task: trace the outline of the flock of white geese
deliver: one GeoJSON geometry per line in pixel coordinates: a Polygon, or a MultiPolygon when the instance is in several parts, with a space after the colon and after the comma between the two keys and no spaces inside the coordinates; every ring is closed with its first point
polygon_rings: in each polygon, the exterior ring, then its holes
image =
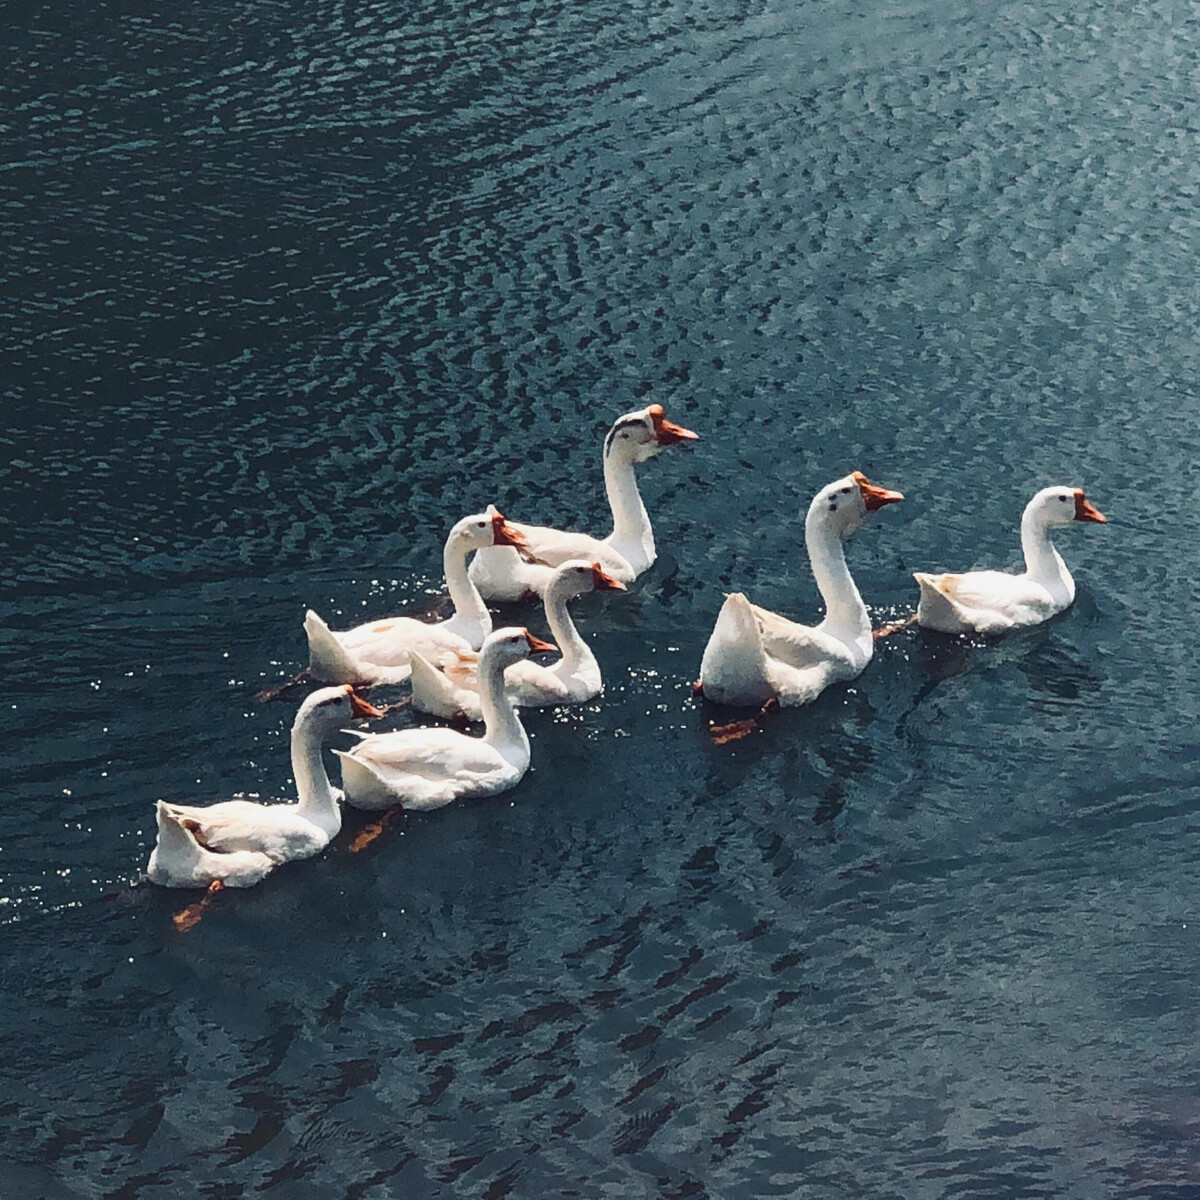
{"type": "MultiPolygon", "coordinates": [[[[318,854],[342,829],[341,802],[366,810],[433,809],[464,798],[498,794],[517,785],[530,765],[530,746],[518,709],[587,702],[602,692],[601,667],[571,618],[569,600],[595,590],[623,590],[657,559],[652,527],[638,489],[635,467],[672,445],[697,439],[696,434],[668,420],[658,404],[619,417],[603,441],[603,472],[614,530],[606,537],[510,522],[495,509],[457,521],[445,542],[443,561],[453,614],[438,624],[397,616],[336,633],[312,610],[305,618],[312,678],[326,685],[302,702],[291,731],[291,760],[299,802],[268,805],[242,798],[200,807],[157,801],[158,836],[146,870],[150,881],[170,887],[251,887],[282,863],[318,854]],[[326,742],[351,720],[384,715],[358,693],[363,686],[411,682],[413,708],[438,716],[483,721],[479,737],[441,726],[362,734],[349,752],[334,750],[341,763],[342,789],[331,784],[322,753],[326,742]],[[515,626],[494,630],[486,601],[515,602],[541,597],[555,645],[515,626]],[[552,665],[534,663],[529,655],[559,653],[552,665]]],[[[826,613],[820,624],[811,627],[757,606],[741,593],[727,595],[703,655],[697,691],[712,701],[733,706],[809,704],[833,683],[853,679],[868,666],[877,634],[847,566],[843,544],[870,513],[904,499],[900,493],[877,486],[856,471],[823,487],[812,500],[805,521],[806,548],[826,613]]],[[[1056,486],[1038,491],[1025,508],[1020,527],[1025,572],[915,573],[921,591],[915,622],[938,631],[994,634],[1044,621],[1072,604],[1075,582],[1051,539],[1054,531],[1076,522],[1105,522],[1079,488],[1056,486]]]]}

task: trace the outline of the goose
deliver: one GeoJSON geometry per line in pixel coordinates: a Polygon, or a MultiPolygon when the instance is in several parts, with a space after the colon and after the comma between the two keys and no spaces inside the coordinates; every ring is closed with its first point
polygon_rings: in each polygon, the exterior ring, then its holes
{"type": "Polygon", "coordinates": [[[805,538],[813,574],[826,607],[826,618],[816,627],[805,626],[752,604],[743,593],[727,595],[705,650],[697,690],[708,699],[727,705],[761,705],[775,698],[783,707],[811,703],[832,683],[858,677],[873,655],[873,637],[869,616],[845,562],[843,540],[859,528],[867,513],[904,499],[901,493],[874,485],[857,471],[824,487],[812,500],[805,522],[805,538]]]}
{"type": "Polygon", "coordinates": [[[239,850],[226,853],[216,853],[199,844],[193,835],[190,822],[173,814],[166,803],[159,799],[156,806],[158,837],[149,859],[146,872],[148,879],[157,885],[176,888],[207,887],[216,884],[237,888],[251,887],[259,882],[278,864],[266,854],[253,850],[239,850]]]}
{"type": "Polygon", "coordinates": [[[512,549],[486,549],[477,554],[469,572],[484,598],[499,602],[515,602],[543,595],[554,567],[575,558],[599,562],[603,570],[622,583],[631,583],[657,560],[651,524],[638,490],[634,466],[658,455],[665,446],[697,440],[697,434],[666,419],[661,405],[656,404],[617,418],[604,439],[603,466],[606,491],[613,518],[613,532],[604,538],[547,527],[516,524],[537,562],[524,561],[512,549]]]}
{"type": "MultiPolygon", "coordinates": [[[[341,829],[340,790],[332,788],[322,760],[322,743],[350,719],[383,715],[346,685],[316,690],[300,706],[291,731],[291,762],[299,799],[297,804],[264,804],[241,798],[201,807],[159,802],[161,831],[163,814],[188,833],[202,848],[220,854],[248,851],[264,854],[275,864],[308,857],[321,851],[341,829]]],[[[173,845],[180,845],[178,837],[173,837],[173,845]]]]}
{"type": "Polygon", "coordinates": [[[462,798],[494,795],[514,787],[527,771],[530,760],[530,744],[516,710],[504,689],[504,669],[534,653],[556,649],[522,628],[510,627],[493,632],[485,641],[479,659],[480,701],[486,733],[478,738],[445,728],[423,728],[367,735],[347,753],[340,752],[347,803],[362,810],[377,811],[400,805],[407,809],[424,810],[437,808],[462,798]]]}
{"type": "MultiPolygon", "coordinates": [[[[552,637],[563,653],[559,662],[549,667],[528,661],[516,663],[505,672],[505,687],[509,700],[520,708],[587,702],[602,691],[601,670],[590,648],[576,629],[568,608],[569,599],[596,590],[626,591],[625,585],[603,570],[598,562],[570,560],[555,568],[545,589],[544,604],[552,637]]],[[[443,656],[441,672],[416,650],[412,655],[412,707],[447,719],[463,716],[476,722],[482,718],[476,655],[450,652],[443,656]]]]}
{"type": "Polygon", "coordinates": [[[492,618],[467,570],[467,558],[474,551],[493,546],[510,548],[513,554],[526,549],[526,538],[492,506],[486,513],[465,517],[452,527],[443,550],[444,571],[455,613],[447,620],[430,624],[407,616],[368,622],[344,632],[335,632],[310,608],[303,623],[310,648],[310,670],[313,677],[324,682],[359,684],[403,683],[411,676],[410,654],[414,647],[430,655],[452,650],[477,651],[492,628],[492,618]]]}
{"type": "Polygon", "coordinates": [[[1052,531],[1078,522],[1106,524],[1106,517],[1088,501],[1082,489],[1054,486],[1038,491],[1026,506],[1021,521],[1021,541],[1027,570],[1021,574],[984,570],[955,574],[913,573],[921,592],[916,618],[920,626],[948,633],[971,632],[995,634],[1014,628],[1039,624],[1070,606],[1075,596],[1074,580],[1051,540],[1052,531]]]}

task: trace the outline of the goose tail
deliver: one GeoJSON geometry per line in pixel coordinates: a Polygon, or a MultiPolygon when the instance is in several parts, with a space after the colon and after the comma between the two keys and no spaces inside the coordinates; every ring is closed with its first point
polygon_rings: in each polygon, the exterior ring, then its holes
{"type": "Polygon", "coordinates": [[[304,622],[304,629],[309,643],[310,669],[313,676],[322,682],[348,684],[361,682],[361,672],[329,627],[315,611],[308,609],[304,622]]]}
{"type": "Polygon", "coordinates": [[[760,706],[775,696],[775,689],[768,677],[768,663],[757,618],[745,594],[735,593],[726,597],[705,650],[701,665],[700,686],[705,697],[718,703],[741,706],[760,706]]]}
{"type": "Polygon", "coordinates": [[[196,868],[202,860],[203,850],[189,829],[186,821],[166,802],[159,800],[156,804],[156,813],[158,836],[147,867],[147,875],[154,883],[167,883],[178,873],[196,868]]]}
{"type": "Polygon", "coordinates": [[[399,801],[391,792],[382,778],[371,766],[351,752],[334,750],[341,763],[343,788],[346,800],[351,806],[368,811],[376,811],[394,806],[399,801]]]}
{"type": "Polygon", "coordinates": [[[942,590],[941,585],[944,576],[915,571],[914,576],[920,590],[920,598],[917,611],[917,621],[923,627],[945,632],[961,632],[973,627],[965,619],[960,605],[942,590]]]}
{"type": "Polygon", "coordinates": [[[445,718],[452,718],[460,712],[461,706],[456,699],[456,689],[451,680],[417,651],[413,651],[410,656],[412,695],[412,705],[417,710],[445,718]]]}

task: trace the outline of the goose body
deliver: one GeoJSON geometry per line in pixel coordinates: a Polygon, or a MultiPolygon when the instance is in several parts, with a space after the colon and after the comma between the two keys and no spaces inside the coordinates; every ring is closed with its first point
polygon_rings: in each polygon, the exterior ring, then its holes
{"type": "Polygon", "coordinates": [[[241,888],[254,886],[276,867],[276,861],[260,851],[246,850],[218,853],[208,849],[197,842],[188,819],[176,816],[161,799],[157,804],[158,837],[149,859],[146,872],[150,881],[160,886],[177,888],[206,887],[217,881],[229,887],[241,888]]]}
{"type": "Polygon", "coordinates": [[[1088,502],[1081,488],[1050,487],[1038,492],[1027,505],[1021,521],[1021,540],[1027,569],[1021,575],[985,569],[958,574],[914,573],[921,592],[916,621],[923,627],[950,633],[974,632],[987,635],[1040,623],[1069,607],[1075,598],[1074,580],[1051,540],[1051,531],[1079,522],[1104,523],[1106,518],[1088,502]]]}
{"type": "Polygon", "coordinates": [[[310,671],[315,678],[326,683],[403,683],[410,677],[412,650],[435,656],[450,651],[477,651],[492,628],[491,616],[468,572],[467,559],[472,552],[487,547],[508,547],[516,557],[518,548],[525,548],[525,539],[492,507],[487,513],[463,518],[450,531],[443,553],[445,575],[455,612],[443,622],[428,623],[404,616],[368,622],[346,631],[334,632],[314,610],[307,611],[304,625],[310,648],[310,671]]]}
{"type": "Polygon", "coordinates": [[[666,419],[661,406],[655,405],[621,416],[610,429],[604,441],[603,462],[606,491],[614,522],[612,533],[603,538],[551,527],[515,524],[538,563],[523,561],[516,551],[506,548],[486,549],[477,554],[469,572],[485,599],[502,602],[518,602],[532,595],[543,595],[555,568],[568,560],[581,559],[599,564],[604,572],[620,582],[629,584],[655,563],[656,550],[652,528],[639,492],[635,472],[636,465],[658,455],[665,446],[696,439],[698,435],[666,419]]]}
{"type": "Polygon", "coordinates": [[[479,656],[480,701],[486,733],[479,738],[442,728],[412,729],[366,736],[347,753],[339,753],[347,802],[357,808],[376,811],[400,805],[415,810],[435,809],[460,799],[494,795],[514,787],[526,773],[530,760],[529,740],[513,704],[504,691],[504,670],[533,651],[555,649],[520,628],[506,628],[489,635],[479,656]]]}
{"type": "Polygon", "coordinates": [[[207,806],[186,806],[159,801],[160,841],[163,815],[171,820],[173,828],[181,828],[203,849],[220,855],[248,851],[266,855],[275,864],[308,857],[321,851],[341,829],[340,791],[331,786],[322,758],[323,741],[354,717],[382,715],[345,686],[321,689],[308,697],[298,712],[291,732],[291,760],[299,798],[297,804],[263,804],[240,798],[207,806]]]}
{"type": "MultiPolygon", "coordinates": [[[[570,598],[596,590],[624,590],[626,586],[605,572],[598,562],[571,560],[554,569],[544,595],[547,618],[554,641],[563,652],[559,662],[547,666],[527,660],[514,663],[504,672],[505,692],[510,702],[518,707],[538,707],[586,702],[599,694],[603,687],[600,668],[591,649],[577,631],[567,606],[570,598]]],[[[446,718],[463,716],[476,722],[482,718],[477,656],[451,652],[441,659],[441,671],[416,651],[412,659],[412,707],[446,718]]]]}
{"type": "Polygon", "coordinates": [[[699,685],[705,698],[728,705],[757,706],[773,698],[786,707],[811,703],[832,683],[852,679],[862,672],[873,655],[873,638],[869,617],[845,562],[843,540],[859,527],[868,512],[902,499],[902,494],[877,487],[858,472],[828,485],[813,499],[805,521],[805,538],[815,579],[826,605],[826,618],[813,628],[752,604],[743,593],[727,595],[703,655],[699,685]]]}

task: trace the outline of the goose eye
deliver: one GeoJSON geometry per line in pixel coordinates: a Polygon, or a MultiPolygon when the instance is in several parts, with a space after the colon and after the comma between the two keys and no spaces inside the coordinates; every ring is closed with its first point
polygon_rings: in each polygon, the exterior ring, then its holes
{"type": "Polygon", "coordinates": [[[1059,495],[1060,502],[1067,503],[1068,497],[1064,495],[1059,495]]]}
{"type": "Polygon", "coordinates": [[[851,491],[851,487],[848,486],[841,489],[841,494],[849,494],[851,491]]]}

